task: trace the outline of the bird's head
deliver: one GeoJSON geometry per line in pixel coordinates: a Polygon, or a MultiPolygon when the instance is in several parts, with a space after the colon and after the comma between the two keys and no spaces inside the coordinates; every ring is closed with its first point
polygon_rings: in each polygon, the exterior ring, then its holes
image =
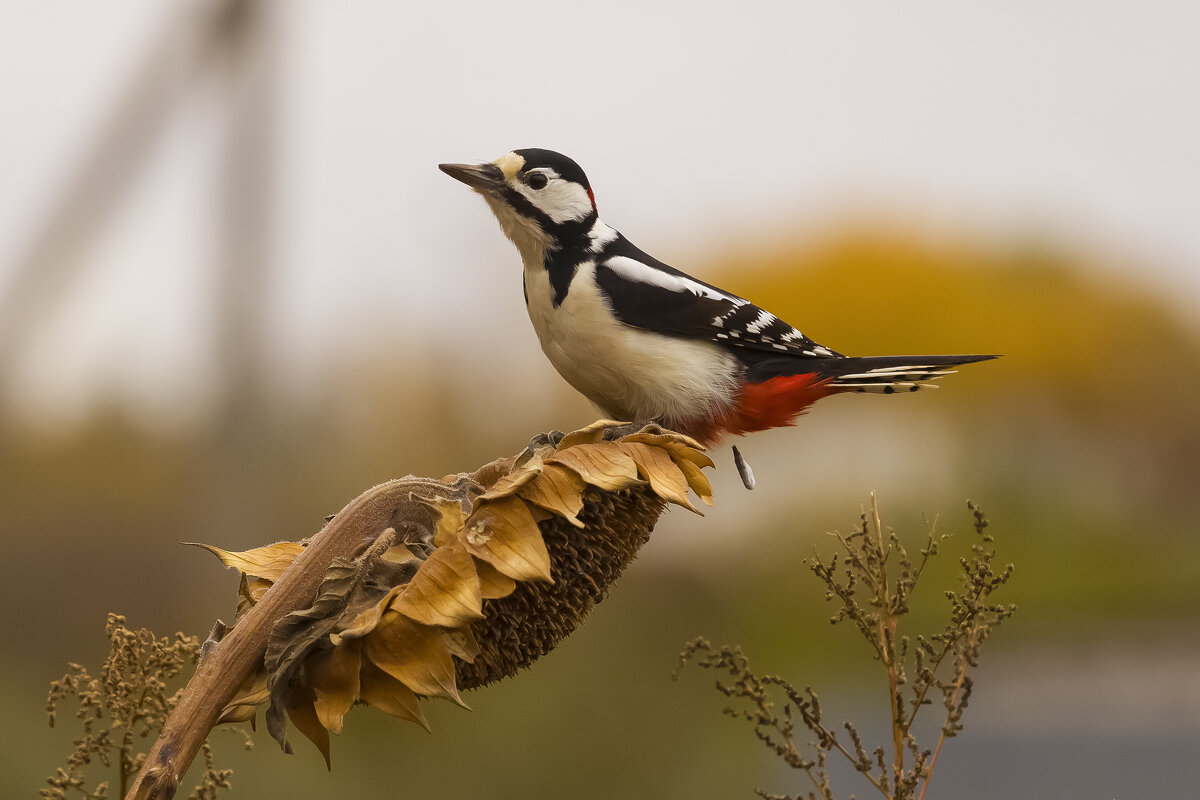
{"type": "Polygon", "coordinates": [[[557,152],[535,148],[513,150],[492,162],[475,165],[459,164],[439,164],[442,171],[476,190],[488,203],[505,233],[517,246],[527,264],[541,264],[547,252],[558,250],[585,237],[598,217],[594,197],[585,173],[573,160],[557,152]]]}

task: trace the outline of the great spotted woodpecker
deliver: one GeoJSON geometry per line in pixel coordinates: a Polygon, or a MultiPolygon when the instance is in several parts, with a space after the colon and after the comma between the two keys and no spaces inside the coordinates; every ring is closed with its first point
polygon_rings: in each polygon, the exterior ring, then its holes
{"type": "MultiPolygon", "coordinates": [[[[526,307],[544,353],[565,380],[614,420],[655,421],[711,445],[724,433],[741,434],[791,424],[813,401],[840,392],[903,393],[936,386],[928,382],[955,371],[948,368],[995,357],[980,355],[848,357],[818,344],[779,318],[743,299],[677,270],[648,255],[599,218],[593,192],[583,170],[568,157],[545,149],[517,149],[483,165],[441,164],[439,169],[481,194],[521,254],[526,307]]],[[[739,453],[734,452],[747,485],[753,485],[739,453]]]]}

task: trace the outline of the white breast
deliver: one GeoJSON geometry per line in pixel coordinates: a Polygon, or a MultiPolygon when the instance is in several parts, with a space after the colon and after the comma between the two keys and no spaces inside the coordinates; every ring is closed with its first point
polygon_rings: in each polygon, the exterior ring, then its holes
{"type": "Polygon", "coordinates": [[[682,421],[709,417],[731,404],[736,386],[736,361],[715,344],[665,336],[623,324],[613,316],[594,279],[595,263],[587,262],[579,266],[563,304],[555,309],[548,271],[540,266],[526,266],[524,276],[529,315],[545,354],[564,379],[611,417],[628,422],[655,419],[682,421]]]}

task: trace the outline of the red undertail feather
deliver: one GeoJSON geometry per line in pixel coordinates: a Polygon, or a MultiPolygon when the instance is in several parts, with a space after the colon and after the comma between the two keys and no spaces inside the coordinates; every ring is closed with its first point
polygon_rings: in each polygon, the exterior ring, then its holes
{"type": "Polygon", "coordinates": [[[832,394],[847,392],[891,394],[937,387],[935,381],[955,371],[952,367],[995,358],[995,355],[941,355],[924,356],[841,357],[825,359],[823,371],[771,377],[761,382],[743,384],[730,407],[702,420],[688,420],[676,428],[707,445],[715,444],[723,433],[742,434],[795,424],[795,419],[817,400],[832,394]]]}
{"type": "Polygon", "coordinates": [[[830,377],[814,373],[773,377],[763,382],[744,385],[731,408],[713,422],[708,436],[700,439],[714,441],[723,433],[742,434],[795,424],[795,418],[805,411],[812,403],[839,390],[829,385],[830,377]]]}

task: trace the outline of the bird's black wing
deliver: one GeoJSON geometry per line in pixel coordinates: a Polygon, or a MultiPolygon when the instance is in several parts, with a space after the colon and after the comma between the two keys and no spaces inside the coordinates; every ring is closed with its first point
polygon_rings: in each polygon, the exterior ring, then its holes
{"type": "Polygon", "coordinates": [[[768,353],[777,357],[841,358],[840,354],[818,344],[784,321],[744,299],[692,277],[649,256],[621,236],[605,247],[597,260],[595,279],[618,319],[628,325],[663,334],[711,341],[726,347],[751,362],[768,353]]]}

